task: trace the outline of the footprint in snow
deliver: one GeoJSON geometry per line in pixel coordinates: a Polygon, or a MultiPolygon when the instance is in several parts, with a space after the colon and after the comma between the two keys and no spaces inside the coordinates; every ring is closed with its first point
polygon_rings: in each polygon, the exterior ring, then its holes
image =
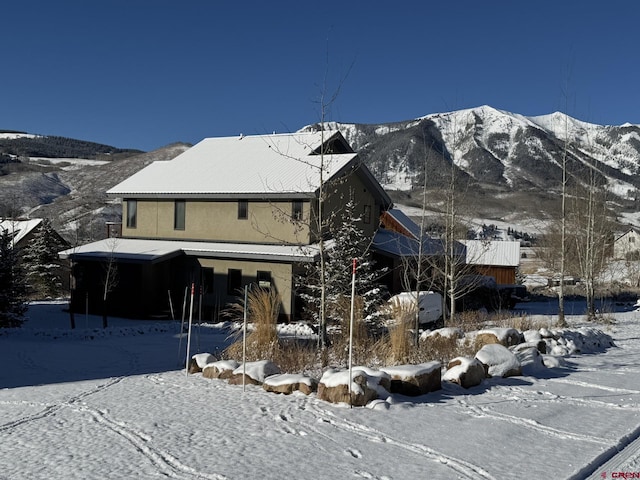
{"type": "Polygon", "coordinates": [[[362,458],[362,454],[359,450],[355,449],[348,449],[347,448],[346,453],[350,455],[354,458],[362,458]]]}

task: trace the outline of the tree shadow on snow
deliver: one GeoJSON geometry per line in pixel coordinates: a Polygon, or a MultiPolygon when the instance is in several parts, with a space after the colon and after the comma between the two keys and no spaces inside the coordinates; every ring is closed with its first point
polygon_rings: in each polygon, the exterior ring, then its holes
{"type": "MultiPolygon", "coordinates": [[[[12,388],[160,373],[185,369],[186,351],[188,341],[187,334],[180,334],[180,322],[167,321],[159,323],[139,321],[110,327],[87,329],[53,328],[49,329],[24,327],[20,329],[0,330],[0,361],[4,368],[0,370],[0,388],[12,388]]],[[[205,352],[215,354],[223,350],[228,342],[228,331],[218,328],[193,328],[190,345],[190,355],[205,352]]]]}

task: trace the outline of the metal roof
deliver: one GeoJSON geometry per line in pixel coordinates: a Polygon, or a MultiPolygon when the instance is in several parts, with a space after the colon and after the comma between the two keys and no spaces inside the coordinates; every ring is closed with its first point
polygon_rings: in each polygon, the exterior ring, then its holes
{"type": "Polygon", "coordinates": [[[320,185],[320,165],[323,161],[323,180],[330,179],[347,167],[358,154],[348,153],[319,155],[317,151],[321,145],[341,136],[337,131],[301,132],[297,133],[213,138],[206,138],[171,161],[156,161],[107,191],[107,195],[120,197],[135,196],[139,198],[150,196],[177,197],[205,196],[209,198],[240,196],[265,196],[269,197],[284,196],[292,197],[313,195],[320,185]]]}
{"type": "Polygon", "coordinates": [[[259,260],[286,262],[313,262],[319,251],[317,245],[302,245],[251,244],[235,243],[136,239],[126,238],[108,238],[102,240],[66,250],[59,253],[60,258],[75,260],[107,260],[111,258],[121,261],[138,262],[153,262],[163,261],[179,255],[216,258],[259,260]]]}
{"type": "MultiPolygon", "coordinates": [[[[412,238],[397,232],[380,228],[376,233],[373,240],[372,248],[377,251],[388,255],[401,257],[412,256],[417,256],[420,251],[420,247],[419,242],[416,238],[412,238]]],[[[425,236],[422,238],[422,255],[427,256],[433,256],[444,255],[444,247],[442,241],[425,236]]]]}
{"type": "Polygon", "coordinates": [[[461,242],[467,246],[467,253],[466,260],[468,264],[480,265],[507,266],[517,267],[520,263],[520,243],[516,241],[506,241],[462,240],[461,242]]]}

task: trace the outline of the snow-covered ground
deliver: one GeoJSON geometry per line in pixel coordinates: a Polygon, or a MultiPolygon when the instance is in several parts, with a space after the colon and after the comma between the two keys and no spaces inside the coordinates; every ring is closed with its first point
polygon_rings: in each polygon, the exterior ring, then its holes
{"type": "MultiPolygon", "coordinates": [[[[62,304],[48,303],[30,306],[30,320],[22,329],[0,332],[0,479],[113,479],[138,478],[214,479],[285,478],[331,479],[354,478],[379,479],[508,479],[624,478],[640,471],[640,311],[615,312],[616,324],[597,326],[613,337],[616,346],[600,353],[564,357],[532,376],[488,379],[468,391],[444,381],[442,390],[417,397],[390,396],[375,408],[354,408],[326,403],[313,395],[294,394],[289,396],[267,393],[261,387],[229,385],[226,381],[185,374],[183,357],[186,343],[176,322],[154,323],[113,319],[104,331],[99,318],[76,316],[78,328],[72,332],[62,304]]],[[[224,329],[210,327],[194,329],[192,352],[217,352],[227,341],[224,329]]],[[[542,305],[526,304],[527,310],[553,323],[553,302],[542,305]]],[[[569,323],[576,328],[583,318],[574,316],[569,323]]],[[[582,313],[577,304],[570,311],[582,313]]]]}

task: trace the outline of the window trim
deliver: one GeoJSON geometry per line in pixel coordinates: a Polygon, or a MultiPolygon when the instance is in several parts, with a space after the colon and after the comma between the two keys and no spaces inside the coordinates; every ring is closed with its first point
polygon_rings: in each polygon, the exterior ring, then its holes
{"type": "Polygon", "coordinates": [[[127,199],[126,202],[127,213],[126,222],[126,227],[133,229],[137,228],[137,209],[138,203],[136,199],[127,199]]]}
{"type": "Polygon", "coordinates": [[[291,216],[292,220],[297,221],[298,221],[302,220],[303,216],[304,209],[302,200],[293,200],[292,203],[292,212],[291,216]]]}
{"type": "Polygon", "coordinates": [[[256,271],[256,282],[260,288],[271,288],[273,282],[272,277],[271,271],[261,270],[256,271]]]}
{"type": "Polygon", "coordinates": [[[366,224],[370,224],[371,222],[371,216],[372,210],[371,205],[365,204],[363,207],[363,223],[366,224]]]}
{"type": "Polygon", "coordinates": [[[185,230],[186,220],[186,200],[174,200],[174,230],[178,230],[183,231],[185,230]]]}
{"type": "Polygon", "coordinates": [[[244,220],[248,219],[248,200],[238,200],[238,207],[237,218],[240,220],[244,220]]]}
{"type": "Polygon", "coordinates": [[[215,288],[215,271],[214,267],[201,267],[201,271],[200,273],[201,279],[200,281],[202,289],[203,294],[210,294],[214,292],[215,288]]]}
{"type": "Polygon", "coordinates": [[[240,269],[229,268],[227,271],[227,294],[231,295],[235,295],[238,293],[237,290],[242,287],[242,270],[240,269]],[[232,279],[238,281],[232,281],[232,279]]]}

